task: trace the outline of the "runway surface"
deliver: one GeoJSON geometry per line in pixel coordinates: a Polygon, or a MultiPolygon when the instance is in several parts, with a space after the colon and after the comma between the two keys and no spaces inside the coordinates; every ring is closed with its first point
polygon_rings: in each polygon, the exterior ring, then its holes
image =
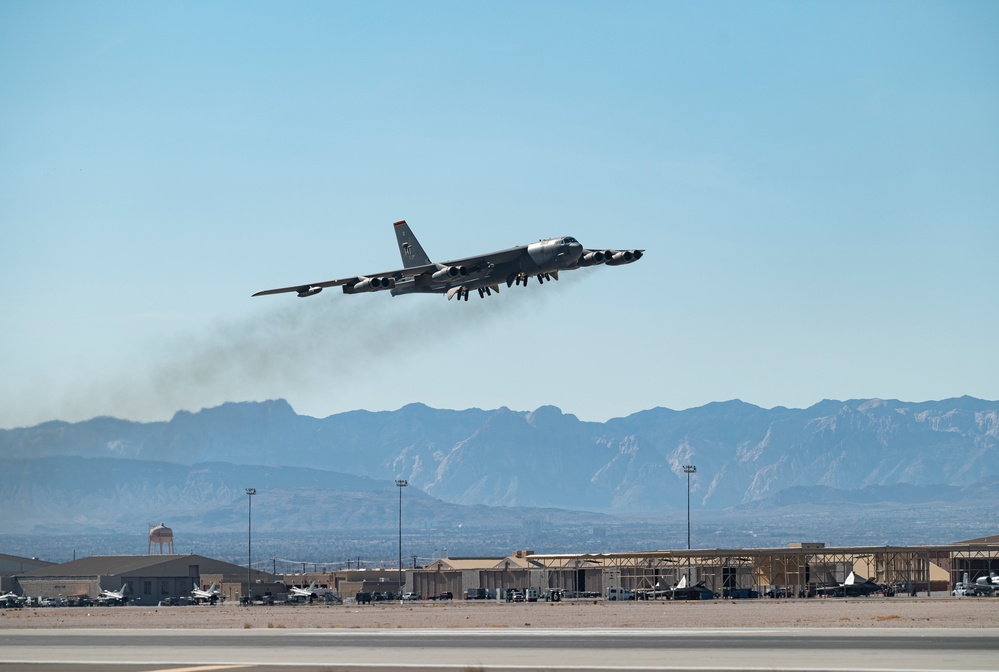
{"type": "Polygon", "coordinates": [[[57,630],[0,630],[0,672],[29,667],[34,672],[85,672],[112,667],[119,672],[162,670],[197,672],[222,669],[285,670],[492,670],[858,670],[999,670],[999,629],[870,629],[856,630],[802,629],[676,630],[620,629],[546,630],[529,628],[469,629],[324,630],[275,628],[235,630],[57,630]]]}

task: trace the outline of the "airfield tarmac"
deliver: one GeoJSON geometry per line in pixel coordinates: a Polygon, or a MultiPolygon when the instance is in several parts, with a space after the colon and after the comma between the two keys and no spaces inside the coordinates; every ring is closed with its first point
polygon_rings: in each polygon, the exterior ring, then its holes
{"type": "Polygon", "coordinates": [[[377,603],[370,605],[283,605],[246,607],[234,604],[167,607],[73,607],[0,610],[0,629],[49,628],[182,629],[269,628],[549,628],[654,628],[658,629],[737,628],[999,628],[999,599],[985,598],[826,598],[775,600],[717,600],[698,602],[607,602],[600,600],[524,603],[465,601],[401,603],[377,603]]]}
{"type": "Polygon", "coordinates": [[[30,669],[36,672],[153,672],[234,669],[307,672],[362,670],[377,672],[480,670],[490,672],[644,670],[838,670],[999,670],[999,599],[858,598],[840,599],[607,603],[602,601],[520,604],[478,602],[354,605],[123,607],[0,610],[0,671],[30,669]]]}

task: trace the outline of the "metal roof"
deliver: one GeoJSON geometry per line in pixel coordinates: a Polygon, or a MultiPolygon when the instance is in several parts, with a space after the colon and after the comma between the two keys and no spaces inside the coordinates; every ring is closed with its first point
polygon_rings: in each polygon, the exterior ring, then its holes
{"type": "Polygon", "coordinates": [[[172,564],[185,560],[187,565],[194,564],[200,565],[202,573],[226,573],[217,571],[221,569],[234,573],[247,571],[244,567],[197,555],[143,555],[121,556],[92,556],[57,565],[40,568],[20,575],[28,577],[73,576],[109,576],[134,574],[141,571],[145,576],[155,574],[155,567],[172,564]]]}
{"type": "Polygon", "coordinates": [[[479,570],[502,569],[523,569],[538,564],[531,561],[532,556],[520,557],[511,555],[503,557],[453,557],[441,558],[428,565],[423,569],[444,570],[479,570]]]}
{"type": "Polygon", "coordinates": [[[9,575],[20,574],[26,571],[30,571],[36,568],[44,567],[53,565],[54,563],[34,558],[28,558],[0,553],[0,574],[5,575],[9,575]],[[28,570],[26,568],[32,568],[28,570]]]}
{"type": "Polygon", "coordinates": [[[892,545],[840,547],[825,546],[820,548],[782,547],[764,548],[667,550],[603,553],[536,554],[529,557],[540,562],[549,559],[577,559],[598,563],[615,559],[628,558],[688,558],[701,558],[709,556],[768,555],[811,556],[852,554],[857,555],[886,552],[905,553],[932,552],[936,553],[959,552],[970,550],[982,551],[986,550],[999,551],[999,537],[986,537],[985,540],[997,539],[991,542],[979,540],[943,545],[897,546],[892,545]]]}

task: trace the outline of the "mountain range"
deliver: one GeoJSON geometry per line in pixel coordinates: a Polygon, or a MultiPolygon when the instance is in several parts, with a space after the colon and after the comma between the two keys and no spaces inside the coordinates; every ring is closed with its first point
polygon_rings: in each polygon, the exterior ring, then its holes
{"type": "Polygon", "coordinates": [[[273,498],[259,524],[292,529],[326,526],[392,525],[398,496],[393,479],[408,479],[407,505],[434,524],[520,524],[525,516],[564,521],[609,520],[608,516],[653,517],[686,508],[688,490],[684,464],[697,466],[690,478],[691,507],[711,511],[767,509],[802,504],[907,504],[999,501],[999,402],[965,397],[919,403],[874,399],[821,402],[807,409],[762,408],[735,400],[680,411],[656,408],[600,423],[582,421],[549,405],[527,412],[499,409],[439,410],[416,403],[388,412],[349,411],[322,419],[298,415],[284,400],[228,403],[194,413],[178,412],[170,421],[143,423],[103,417],[77,423],[54,421],[27,428],[0,430],[0,499],[4,513],[1,532],[102,528],[132,517],[149,523],[167,517],[201,529],[238,529],[245,513],[246,484],[273,498]]]}

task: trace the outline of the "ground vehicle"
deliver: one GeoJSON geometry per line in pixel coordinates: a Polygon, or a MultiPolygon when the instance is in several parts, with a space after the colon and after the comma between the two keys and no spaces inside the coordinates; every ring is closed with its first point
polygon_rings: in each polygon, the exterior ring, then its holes
{"type": "Polygon", "coordinates": [[[969,584],[960,582],[955,585],[955,587],[952,592],[952,596],[959,597],[970,597],[977,596],[978,592],[974,584],[969,584]]]}
{"type": "Polygon", "coordinates": [[[402,601],[415,601],[419,599],[415,592],[407,592],[402,595],[402,601]]]}
{"type": "Polygon", "coordinates": [[[607,598],[609,601],[626,600],[634,600],[635,598],[633,591],[621,588],[613,587],[608,588],[607,598]]]}
{"type": "Polygon", "coordinates": [[[439,600],[452,600],[453,596],[452,592],[448,591],[445,591],[440,593],[438,597],[439,600]]]}
{"type": "Polygon", "coordinates": [[[545,594],[545,601],[558,602],[562,600],[564,596],[564,590],[560,589],[548,589],[545,594]]]}

